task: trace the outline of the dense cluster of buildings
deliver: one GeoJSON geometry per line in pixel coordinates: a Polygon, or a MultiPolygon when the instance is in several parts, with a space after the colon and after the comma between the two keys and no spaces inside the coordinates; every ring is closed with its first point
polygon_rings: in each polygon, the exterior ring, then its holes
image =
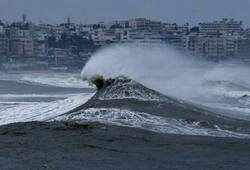
{"type": "Polygon", "coordinates": [[[201,57],[205,57],[213,59],[230,58],[250,59],[250,29],[243,29],[241,21],[237,21],[233,19],[224,19],[218,21],[199,23],[199,25],[191,28],[188,23],[181,25],[174,23],[166,23],[158,21],[154,21],[142,18],[131,19],[123,21],[116,21],[109,23],[85,24],[76,24],[71,22],[69,18],[67,22],[57,25],[44,24],[44,23],[35,24],[31,22],[27,22],[25,14],[23,20],[20,22],[11,23],[11,24],[0,22],[0,59],[15,60],[29,58],[41,59],[58,63],[65,64],[65,61],[69,62],[69,58],[76,62],[83,61],[94,51],[103,46],[115,43],[128,43],[151,44],[159,44],[169,46],[175,48],[180,51],[187,54],[201,57]]]}

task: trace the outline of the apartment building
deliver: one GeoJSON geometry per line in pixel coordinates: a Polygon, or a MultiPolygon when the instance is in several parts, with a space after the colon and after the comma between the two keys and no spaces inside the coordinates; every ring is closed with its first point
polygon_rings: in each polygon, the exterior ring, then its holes
{"type": "Polygon", "coordinates": [[[48,39],[47,34],[42,32],[43,31],[35,31],[32,36],[33,40],[34,56],[40,57],[42,56],[46,56],[48,52],[48,48],[47,39],[48,39]]]}
{"type": "Polygon", "coordinates": [[[0,54],[1,54],[5,55],[9,53],[9,39],[6,34],[6,31],[3,25],[0,25],[0,54]]]}
{"type": "Polygon", "coordinates": [[[179,25],[175,23],[164,23],[163,26],[163,31],[168,33],[179,34],[187,34],[189,30],[189,24],[187,23],[183,25],[179,25]]]}
{"type": "Polygon", "coordinates": [[[182,40],[183,40],[183,45],[184,51],[185,53],[190,55],[194,55],[194,56],[199,54],[198,48],[200,40],[200,37],[198,33],[192,33],[188,35],[186,35],[184,36],[182,40]]]}
{"type": "Polygon", "coordinates": [[[198,50],[198,54],[199,54],[204,57],[211,58],[215,58],[213,59],[226,57],[225,44],[225,39],[224,39],[220,37],[210,36],[208,37],[204,37],[200,39],[199,38],[198,50]]]}
{"type": "Polygon", "coordinates": [[[14,55],[15,55],[19,57],[28,57],[33,56],[34,52],[33,47],[33,39],[30,31],[25,29],[21,29],[17,27],[12,27],[10,30],[10,52],[14,55]]]}
{"type": "Polygon", "coordinates": [[[142,30],[146,31],[145,30],[153,32],[160,32],[162,29],[162,23],[158,21],[153,21],[143,18],[135,18],[137,19],[132,19],[128,21],[129,27],[136,30],[140,31],[142,30]]]}
{"type": "Polygon", "coordinates": [[[227,33],[231,33],[240,32],[242,31],[242,23],[241,21],[237,21],[233,19],[227,19],[225,18],[220,21],[207,22],[199,23],[199,25],[200,33],[204,35],[205,34],[213,33],[218,32],[223,33],[223,32],[227,33]]]}
{"type": "Polygon", "coordinates": [[[91,34],[91,39],[98,45],[103,45],[113,43],[118,41],[117,35],[113,32],[114,31],[108,30],[99,29],[94,31],[91,34]]]}

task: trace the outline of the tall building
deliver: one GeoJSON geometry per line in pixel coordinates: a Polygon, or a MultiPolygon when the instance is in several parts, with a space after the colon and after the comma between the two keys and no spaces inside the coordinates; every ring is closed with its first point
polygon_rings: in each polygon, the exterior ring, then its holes
{"type": "Polygon", "coordinates": [[[200,38],[198,34],[199,33],[192,33],[188,35],[185,35],[183,38],[183,40],[184,52],[190,55],[193,55],[194,56],[199,54],[198,45],[199,47],[200,38]]]}
{"type": "Polygon", "coordinates": [[[34,55],[33,45],[33,39],[29,30],[23,29],[21,29],[17,27],[12,27],[10,30],[10,50],[12,54],[17,56],[20,57],[30,57],[34,55]]]}
{"type": "Polygon", "coordinates": [[[9,40],[7,36],[5,35],[7,34],[0,34],[0,54],[4,54],[5,55],[9,53],[9,40]]]}
{"type": "Polygon", "coordinates": [[[6,34],[6,31],[3,25],[0,25],[0,54],[1,54],[5,55],[9,53],[9,39],[6,34]]]}
{"type": "Polygon", "coordinates": [[[34,56],[38,56],[36,57],[42,56],[46,56],[48,52],[48,48],[47,35],[44,33],[40,31],[35,31],[33,35],[33,41],[34,45],[33,43],[34,56]]]}

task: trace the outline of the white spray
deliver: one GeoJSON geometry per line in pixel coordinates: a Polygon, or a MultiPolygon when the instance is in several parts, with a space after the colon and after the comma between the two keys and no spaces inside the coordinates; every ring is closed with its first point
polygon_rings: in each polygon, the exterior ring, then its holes
{"type": "Polygon", "coordinates": [[[217,64],[209,62],[196,58],[182,55],[174,50],[166,47],[163,48],[159,47],[140,47],[133,45],[115,45],[101,50],[93,55],[82,71],[82,76],[84,79],[88,79],[95,75],[102,75],[107,78],[112,78],[123,75],[133,79],[145,85],[150,88],[157,90],[165,94],[188,99],[203,95],[206,95],[210,92],[204,86],[207,81],[227,81],[244,83],[244,85],[250,85],[249,73],[250,75],[250,69],[241,65],[233,64],[217,64]]]}

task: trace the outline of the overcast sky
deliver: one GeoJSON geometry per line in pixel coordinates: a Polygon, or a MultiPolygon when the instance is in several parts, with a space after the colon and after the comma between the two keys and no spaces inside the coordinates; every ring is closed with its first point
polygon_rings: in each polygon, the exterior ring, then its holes
{"type": "Polygon", "coordinates": [[[225,17],[232,17],[243,21],[245,26],[250,27],[250,0],[0,0],[0,19],[7,21],[16,21],[21,19],[21,15],[24,13],[28,15],[28,19],[37,22],[42,21],[52,23],[59,23],[65,21],[68,16],[70,16],[74,22],[89,23],[94,23],[100,21],[108,21],[138,17],[143,17],[169,22],[183,23],[188,22],[193,25],[198,23],[201,21],[208,21],[225,17]]]}

